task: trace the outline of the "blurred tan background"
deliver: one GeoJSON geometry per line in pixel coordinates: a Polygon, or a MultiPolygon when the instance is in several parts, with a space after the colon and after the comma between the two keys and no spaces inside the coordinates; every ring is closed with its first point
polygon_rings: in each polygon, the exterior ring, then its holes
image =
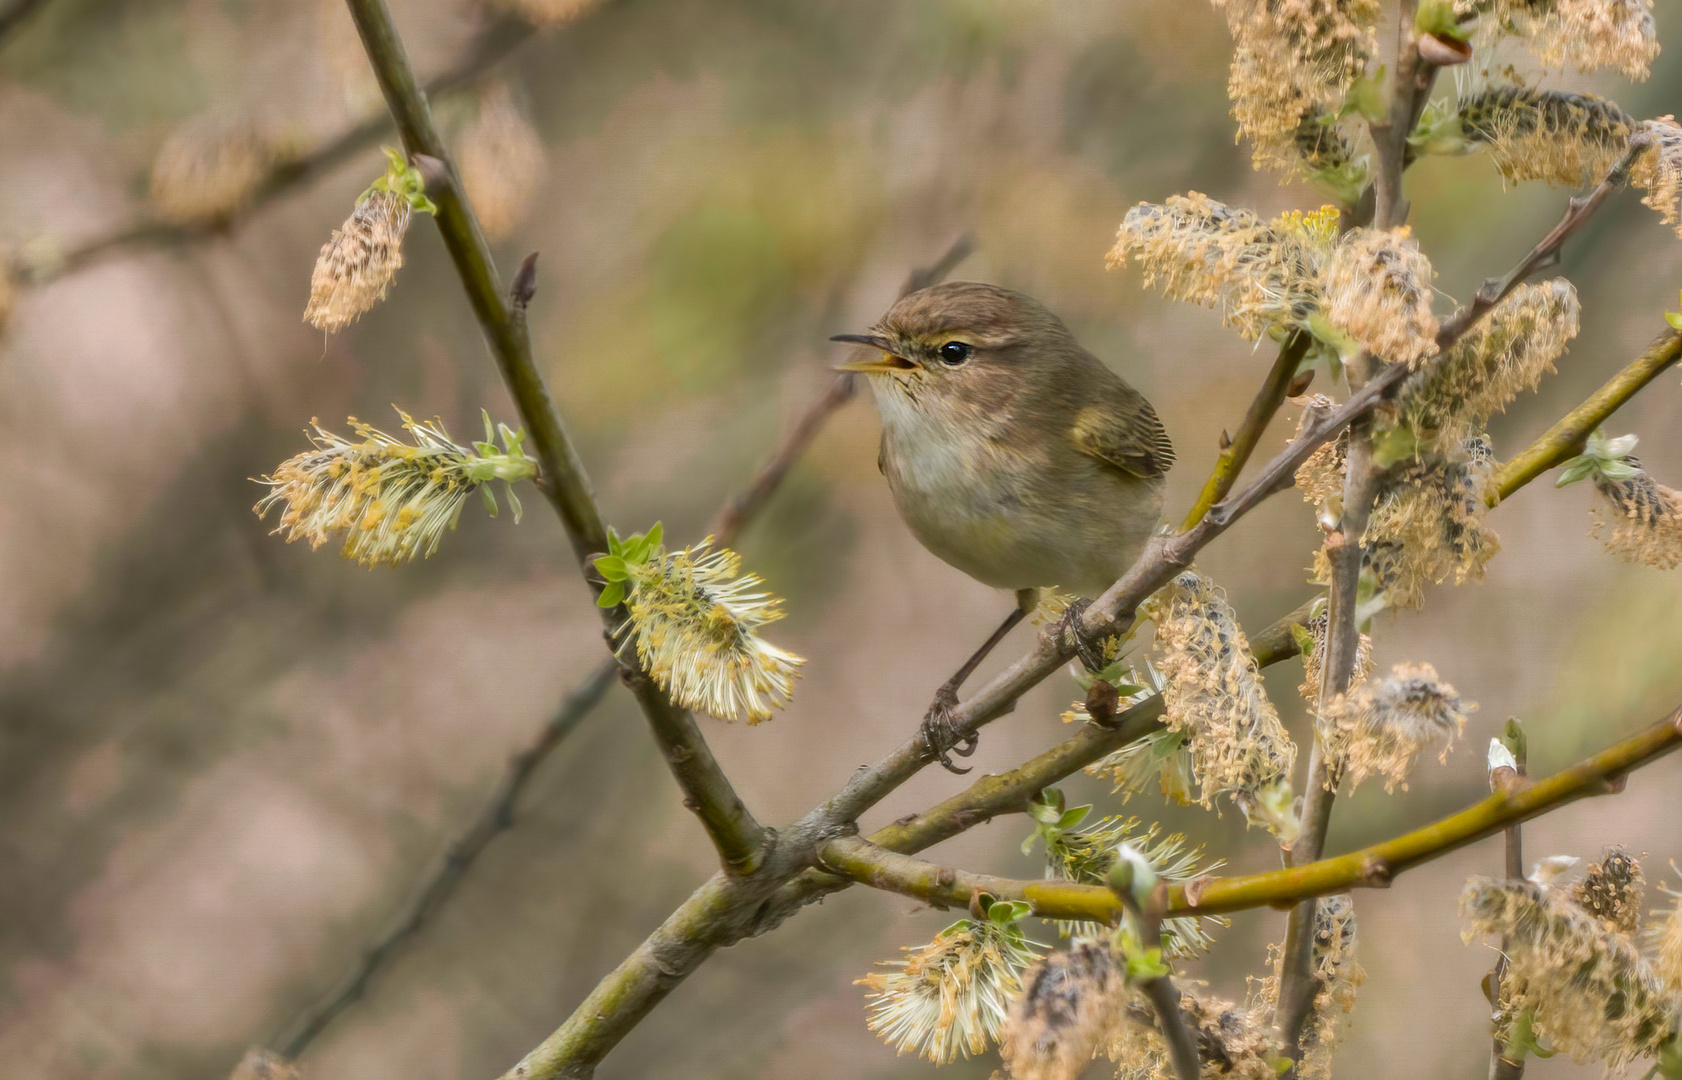
{"type": "MultiPolygon", "coordinates": [[[[251,480],[302,448],[307,420],[393,422],[390,402],[472,437],[480,408],[514,419],[430,221],[417,220],[393,296],[329,342],[299,322],[315,252],[382,166],[374,145],[211,240],[137,249],[20,293],[0,350],[0,909],[0,1075],[111,1080],[216,1078],[327,992],[602,650],[597,620],[556,523],[535,496],[521,525],[473,507],[430,561],[372,572],[266,534],[251,480]]],[[[1270,213],[1323,200],[1251,171],[1225,112],[1226,31],[1206,6],[1169,0],[621,0],[528,40],[491,73],[541,132],[547,158],[537,202],[497,253],[505,276],[527,250],[542,251],[535,342],[613,523],[691,540],[828,378],[829,334],[863,328],[907,274],[973,228],[979,249],[958,272],[1035,293],[1157,404],[1181,452],[1168,503],[1181,514],[1271,358],[1222,330],[1213,312],[1168,304],[1102,261],[1126,207],[1192,188],[1270,213]]],[[[310,1078],[494,1077],[543,1037],[711,868],[710,854],[629,702],[616,688],[542,769],[518,813],[455,898],[302,1060],[310,1078]]],[[[171,131],[195,117],[260,115],[327,139],[378,107],[345,14],[310,0],[50,0],[0,51],[0,246],[29,253],[69,248],[143,217],[150,160],[171,131]]],[[[896,519],[875,466],[876,417],[862,400],[835,418],[739,548],[790,604],[772,639],[811,658],[793,707],[763,727],[703,726],[751,807],[772,824],[794,818],[912,731],[933,690],[1010,603],[925,554],[896,519]]],[[[1549,772],[1682,702],[1682,575],[1623,566],[1590,539],[1587,484],[1556,493],[1544,480],[1493,515],[1505,547],[1484,584],[1433,590],[1426,611],[1379,622],[1380,661],[1428,660],[1482,709],[1446,767],[1427,763],[1409,793],[1366,791],[1339,804],[1334,851],[1423,822],[1481,795],[1486,739],[1510,713],[1529,723],[1533,772],[1549,772]]],[[[855,889],[713,959],[610,1056],[600,1076],[885,1078],[926,1074],[866,1032],[860,974],[951,921],[903,898],[855,889]]],[[[1453,901],[1466,874],[1499,872],[1499,844],[1490,841],[1358,898],[1367,983],[1338,1066],[1345,1075],[1481,1075],[1486,1059],[1483,945],[1462,945],[1453,901]]],[[[1682,286],[1682,241],[1624,195],[1566,253],[1584,302],[1583,333],[1555,376],[1496,425],[1498,451],[1510,454],[1641,349],[1682,286]]],[[[1415,226],[1452,297],[1511,264],[1558,216],[1566,193],[1535,186],[1504,192],[1490,162],[1427,160],[1411,174],[1415,226]]],[[[1286,492],[1216,544],[1202,561],[1255,629],[1300,603],[1315,533],[1307,505],[1286,492]]],[[[1682,758],[1637,773],[1625,795],[1575,806],[1525,830],[1530,857],[1629,843],[1657,879],[1675,856],[1682,758]]],[[[997,772],[1057,740],[1073,683],[1058,677],[985,733],[975,765],[997,772]]],[[[485,14],[469,2],[391,0],[418,69],[439,72],[464,54],[485,14]]],[[[1682,480],[1682,386],[1668,373],[1616,421],[1660,479],[1682,480]]],[[[1661,57],[1649,84],[1590,83],[1642,117],[1676,110],[1682,91],[1682,2],[1660,2],[1661,57]]],[[[1146,794],[1126,810],[1188,830],[1241,870],[1273,865],[1268,837],[1146,794]]],[[[1199,975],[1237,999],[1284,919],[1267,910],[1239,916],[1199,975]]],[[[999,873],[1038,873],[1016,850],[1027,825],[1007,818],[937,850],[937,858],[999,873]]],[[[871,815],[881,823],[956,791],[965,781],[931,770],[871,815]]],[[[1294,662],[1270,677],[1275,698],[1301,731],[1294,662]]],[[[1065,788],[1108,807],[1107,786],[1081,777],[1065,788]]],[[[1530,1066],[1538,1079],[1590,1073],[1560,1060],[1530,1066]]],[[[471,111],[472,95],[438,103],[449,124],[471,111]]],[[[946,1071],[979,1079],[996,1066],[980,1059],[946,1071]]]]}

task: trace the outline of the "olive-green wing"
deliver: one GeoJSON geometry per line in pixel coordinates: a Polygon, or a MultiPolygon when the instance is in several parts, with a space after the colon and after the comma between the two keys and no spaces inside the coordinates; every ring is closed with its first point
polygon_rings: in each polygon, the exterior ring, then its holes
{"type": "Polygon", "coordinates": [[[1100,402],[1085,406],[1077,415],[1071,434],[1079,449],[1111,466],[1136,477],[1147,479],[1164,476],[1175,461],[1173,446],[1155,410],[1143,396],[1120,381],[1100,402]]]}

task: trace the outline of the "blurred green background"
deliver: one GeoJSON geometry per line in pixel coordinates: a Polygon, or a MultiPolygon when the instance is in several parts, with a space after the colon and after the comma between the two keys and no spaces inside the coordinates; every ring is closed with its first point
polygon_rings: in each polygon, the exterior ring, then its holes
{"type": "MultiPolygon", "coordinates": [[[[271,536],[251,512],[258,477],[301,448],[307,420],[393,422],[391,402],[471,436],[481,408],[514,419],[431,222],[416,221],[393,295],[356,327],[327,341],[299,322],[315,252],[382,166],[373,145],[212,239],[136,249],[37,287],[22,287],[0,353],[0,803],[0,1073],[119,1080],[216,1077],[321,996],[392,913],[602,648],[598,623],[557,524],[535,497],[522,525],[472,507],[431,561],[372,572],[271,536]]],[[[973,229],[979,248],[958,274],[1035,293],[1156,403],[1181,452],[1168,503],[1182,513],[1269,361],[1201,310],[1166,303],[1102,261],[1127,206],[1191,189],[1269,213],[1321,203],[1315,191],[1252,173],[1225,110],[1227,36],[1218,12],[1162,0],[618,0],[526,41],[491,72],[540,131],[546,159],[535,202],[497,254],[505,276],[527,250],[542,251],[535,343],[613,523],[691,540],[828,378],[829,334],[861,329],[890,302],[903,276],[973,229]]],[[[616,689],[536,777],[514,830],[494,844],[451,904],[304,1057],[307,1076],[384,1080],[495,1076],[538,1042],[713,866],[631,703],[616,689]]],[[[326,139],[379,107],[341,6],[305,0],[51,0],[0,51],[0,243],[16,253],[69,249],[142,217],[151,159],[170,132],[202,115],[263,117],[326,139]]],[[[750,806],[773,824],[799,815],[912,731],[933,690],[1010,603],[936,561],[898,523],[875,465],[876,417],[861,400],[833,420],[739,548],[790,604],[772,639],[811,658],[793,707],[757,729],[702,722],[750,806]]],[[[1484,791],[1483,745],[1510,713],[1526,718],[1537,773],[1653,721],[1681,698],[1682,576],[1618,564],[1587,535],[1589,491],[1537,483],[1492,516],[1505,546],[1484,583],[1432,591],[1426,611],[1380,620],[1379,661],[1427,660],[1481,709],[1447,766],[1427,762],[1405,794],[1365,790],[1341,802],[1330,845],[1337,851],[1442,814],[1484,791]]],[[[951,921],[900,897],[855,889],[711,960],[607,1059],[601,1077],[900,1077],[928,1072],[867,1033],[859,975],[951,921]]],[[[1339,1062],[1347,1075],[1474,1075],[1485,1068],[1485,947],[1461,944],[1453,901],[1466,874],[1499,872],[1499,847],[1486,842],[1359,898],[1366,985],[1339,1062]]],[[[1632,196],[1620,196],[1565,255],[1584,302],[1583,332],[1556,375],[1496,424],[1497,450],[1509,455],[1641,349],[1682,286],[1682,243],[1632,196]]],[[[1505,192],[1490,161],[1428,159],[1410,174],[1415,226],[1451,298],[1511,264],[1558,216],[1566,193],[1534,185],[1505,192]]],[[[1307,505],[1286,492],[1218,542],[1201,562],[1255,629],[1300,603],[1316,534],[1307,505]]],[[[1657,879],[1682,848],[1674,827],[1682,759],[1638,773],[1623,796],[1574,806],[1525,830],[1531,857],[1629,843],[1657,879]]],[[[439,72],[461,57],[488,15],[474,4],[391,0],[417,68],[439,72]]],[[[973,765],[998,772],[1051,744],[1074,684],[1058,677],[987,731],[973,765]]],[[[1671,373],[1616,419],[1660,480],[1682,481],[1681,387],[1671,373]]],[[[1682,2],[1658,8],[1664,53],[1646,85],[1569,78],[1650,117],[1682,102],[1682,2]]],[[[1188,831],[1241,870],[1275,863],[1267,836],[1145,794],[1125,809],[1188,831]]],[[[1284,915],[1241,914],[1196,976],[1240,1000],[1284,915]]],[[[1016,849],[1027,823],[1006,818],[936,850],[938,858],[998,873],[1038,872],[1016,849]]],[[[865,825],[921,808],[965,783],[936,769],[895,794],[865,825]]],[[[1268,680],[1299,733],[1295,662],[1268,680]]],[[[1065,785],[1074,800],[1112,805],[1105,785],[1082,778],[1065,785]]],[[[447,124],[471,114],[472,96],[438,102],[447,124]]],[[[952,1077],[987,1077],[994,1060],[953,1065],[952,1077]]],[[[1557,1058],[1532,1076],[1591,1074],[1557,1058]]]]}

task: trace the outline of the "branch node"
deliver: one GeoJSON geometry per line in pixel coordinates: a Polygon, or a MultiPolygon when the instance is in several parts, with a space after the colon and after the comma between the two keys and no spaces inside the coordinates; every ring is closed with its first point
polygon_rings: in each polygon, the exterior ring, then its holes
{"type": "Polygon", "coordinates": [[[525,256],[513,280],[510,290],[510,297],[513,310],[517,313],[523,313],[535,294],[536,288],[538,252],[534,251],[525,256]]]}
{"type": "Polygon", "coordinates": [[[1393,882],[1394,872],[1386,861],[1381,858],[1370,855],[1362,861],[1361,868],[1362,880],[1367,886],[1375,888],[1388,888],[1393,882]]]}
{"type": "Polygon", "coordinates": [[[410,156],[410,162],[421,175],[428,193],[437,192],[447,185],[449,176],[448,166],[442,159],[423,153],[416,152],[410,156]]]}

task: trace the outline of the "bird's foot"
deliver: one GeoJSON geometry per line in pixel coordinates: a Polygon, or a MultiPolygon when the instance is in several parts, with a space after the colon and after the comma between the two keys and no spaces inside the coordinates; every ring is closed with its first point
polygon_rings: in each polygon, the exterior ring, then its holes
{"type": "Polygon", "coordinates": [[[927,747],[945,769],[956,774],[965,774],[973,770],[955,765],[948,754],[967,757],[974,753],[978,745],[978,734],[960,732],[954,714],[958,701],[956,690],[949,686],[943,686],[938,691],[921,724],[920,734],[927,747]]]}
{"type": "Polygon", "coordinates": [[[1108,666],[1109,660],[1100,642],[1084,636],[1081,618],[1092,602],[1085,599],[1074,599],[1069,603],[1055,625],[1058,642],[1072,642],[1076,655],[1088,672],[1098,673],[1108,666]]]}

